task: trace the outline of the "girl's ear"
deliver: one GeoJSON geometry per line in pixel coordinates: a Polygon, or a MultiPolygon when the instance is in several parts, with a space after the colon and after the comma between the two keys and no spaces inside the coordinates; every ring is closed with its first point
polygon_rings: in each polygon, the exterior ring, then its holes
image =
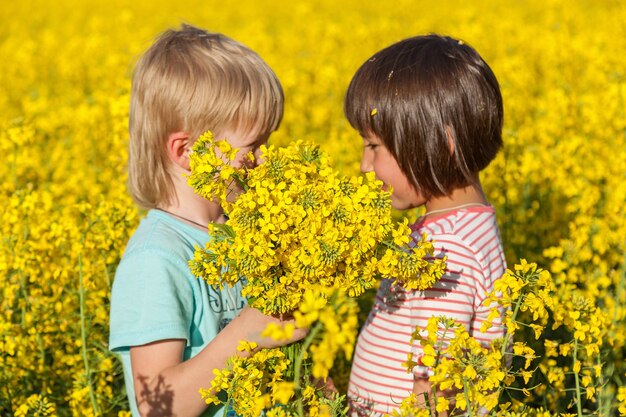
{"type": "Polygon", "coordinates": [[[191,146],[189,134],[182,132],[175,132],[168,135],[167,144],[167,149],[170,159],[177,165],[186,170],[190,170],[189,157],[189,153],[191,150],[191,146]]]}

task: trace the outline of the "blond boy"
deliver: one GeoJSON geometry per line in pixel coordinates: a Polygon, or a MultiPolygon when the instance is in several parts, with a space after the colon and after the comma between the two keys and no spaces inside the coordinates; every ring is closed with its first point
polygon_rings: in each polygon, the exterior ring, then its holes
{"type": "MultiPolygon", "coordinates": [[[[195,194],[187,184],[184,174],[189,173],[189,154],[194,141],[205,131],[212,130],[217,137],[224,137],[240,151],[234,164],[243,164],[243,155],[251,151],[257,156],[259,148],[280,123],[283,107],[283,90],[274,73],[255,52],[226,36],[184,25],[179,29],[164,32],[140,58],[133,73],[130,111],[129,189],[137,204],[149,211],[129,241],[116,273],[111,296],[110,349],[119,354],[122,361],[131,410],[134,416],[189,416],[222,414],[224,410],[207,406],[198,393],[199,388],[210,387],[214,368],[224,368],[228,357],[239,353],[236,348],[240,339],[255,342],[261,347],[272,347],[277,343],[259,336],[269,321],[279,321],[247,306],[238,288],[216,290],[191,275],[187,263],[197,246],[203,246],[208,239],[207,224],[225,221],[221,206],[195,194]]],[[[298,329],[293,340],[303,337],[305,331],[298,329]]]]}

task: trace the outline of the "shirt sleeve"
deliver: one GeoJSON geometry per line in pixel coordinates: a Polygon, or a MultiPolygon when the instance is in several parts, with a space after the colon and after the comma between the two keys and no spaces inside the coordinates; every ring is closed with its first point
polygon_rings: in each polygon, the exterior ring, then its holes
{"type": "Polygon", "coordinates": [[[169,258],[167,254],[154,250],[145,250],[123,258],[117,269],[111,295],[110,328],[110,349],[118,352],[127,350],[132,346],[137,346],[160,340],[171,339],[185,339],[189,344],[194,301],[192,287],[187,278],[187,265],[169,258]]]}

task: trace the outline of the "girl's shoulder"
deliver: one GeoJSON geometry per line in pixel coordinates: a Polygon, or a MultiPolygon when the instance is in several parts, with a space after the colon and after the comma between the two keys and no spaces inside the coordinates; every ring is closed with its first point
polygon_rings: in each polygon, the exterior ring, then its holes
{"type": "Polygon", "coordinates": [[[445,213],[438,217],[416,222],[413,226],[413,237],[417,240],[424,234],[433,243],[437,257],[444,256],[448,259],[447,263],[457,269],[479,276],[497,277],[501,276],[506,265],[503,246],[493,207],[486,206],[484,207],[476,207],[445,213]]]}
{"type": "Polygon", "coordinates": [[[427,218],[420,218],[411,227],[414,237],[419,237],[425,233],[429,239],[436,241],[441,240],[449,242],[454,242],[459,245],[468,247],[474,252],[478,252],[480,248],[480,244],[486,240],[491,241],[495,239],[499,241],[499,230],[493,206],[481,206],[465,208],[442,213],[436,216],[430,216],[427,218]]]}
{"type": "Polygon", "coordinates": [[[422,230],[435,230],[447,233],[455,234],[472,225],[477,222],[485,223],[485,226],[495,221],[495,209],[490,205],[468,207],[449,211],[435,215],[426,217],[419,217],[411,227],[414,232],[422,230]]]}

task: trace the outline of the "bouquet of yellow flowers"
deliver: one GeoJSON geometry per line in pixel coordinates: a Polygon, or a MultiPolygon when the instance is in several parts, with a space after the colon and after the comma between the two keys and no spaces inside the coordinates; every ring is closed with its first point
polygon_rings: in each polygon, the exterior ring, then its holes
{"type": "MultiPolygon", "coordinates": [[[[208,231],[214,238],[203,248],[198,248],[190,265],[194,274],[215,286],[232,285],[242,280],[244,294],[250,305],[267,314],[293,315],[298,326],[313,328],[303,343],[310,352],[299,356],[313,358],[312,376],[325,378],[339,348],[350,356],[357,330],[356,307],[352,298],[373,287],[380,278],[392,278],[408,289],[428,289],[444,272],[446,260],[430,258],[434,246],[424,237],[413,242],[407,222],[393,221],[390,194],[374,176],[352,177],[342,176],[331,168],[329,157],[316,146],[298,141],[285,148],[261,146],[262,163],[253,168],[246,167],[236,168],[229,164],[238,152],[225,141],[215,141],[210,131],[197,140],[190,158],[191,174],[188,180],[197,193],[208,199],[218,199],[228,218],[225,224],[211,224],[208,231]],[[236,188],[243,191],[233,203],[229,196],[236,188]],[[339,342],[330,343],[329,330],[339,342]]],[[[265,381],[266,388],[259,383],[254,392],[239,393],[241,398],[266,398],[255,402],[256,406],[239,407],[235,399],[233,405],[237,414],[255,416],[259,411],[280,403],[288,391],[307,402],[309,415],[320,409],[309,389],[295,380],[295,388],[286,391],[282,361],[265,381]],[[270,387],[281,387],[282,393],[274,396],[264,390],[270,387]]],[[[227,390],[231,399],[238,396],[233,387],[237,378],[231,369],[214,380],[213,392],[227,390]]],[[[207,399],[216,401],[216,395],[208,394],[207,399]]],[[[279,361],[279,355],[272,354],[272,361],[279,361]]],[[[273,362],[264,360],[266,369],[273,362]]],[[[277,338],[280,330],[274,329],[277,338]]]]}
{"type": "Polygon", "coordinates": [[[428,289],[441,275],[444,266],[441,260],[427,261],[434,248],[424,237],[409,250],[410,230],[406,222],[400,223],[393,220],[391,214],[390,191],[381,190],[382,183],[369,174],[365,178],[341,176],[331,168],[328,157],[316,146],[297,142],[286,148],[262,147],[263,163],[252,169],[231,167],[228,163],[237,153],[225,140],[215,144],[209,132],[196,141],[191,159],[190,185],[201,195],[210,199],[217,198],[226,211],[229,220],[224,224],[210,224],[209,231],[214,238],[205,248],[197,251],[191,265],[194,274],[213,285],[234,284],[245,277],[243,293],[252,305],[267,314],[292,313],[300,303],[306,290],[317,285],[341,289],[351,296],[357,296],[373,286],[378,279],[391,276],[407,288],[428,289]],[[245,191],[233,204],[227,200],[234,180],[245,191]]]}

